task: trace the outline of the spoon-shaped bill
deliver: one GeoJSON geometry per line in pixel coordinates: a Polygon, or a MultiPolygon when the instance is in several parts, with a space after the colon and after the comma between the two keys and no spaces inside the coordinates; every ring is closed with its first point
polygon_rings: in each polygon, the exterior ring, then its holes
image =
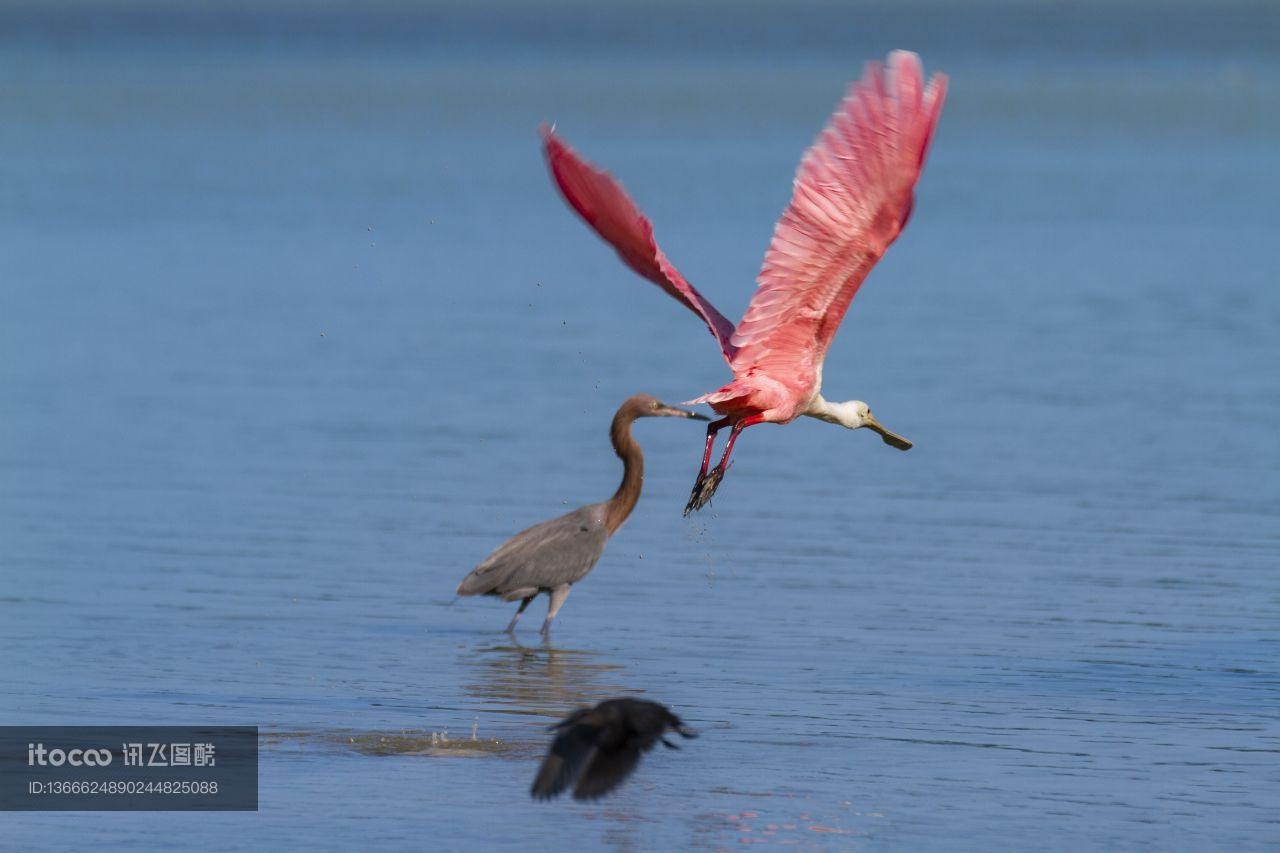
{"type": "Polygon", "coordinates": [[[906,451],[913,447],[912,442],[901,436],[887,429],[874,418],[868,415],[865,419],[865,426],[870,428],[879,434],[885,443],[900,450],[906,451]]]}

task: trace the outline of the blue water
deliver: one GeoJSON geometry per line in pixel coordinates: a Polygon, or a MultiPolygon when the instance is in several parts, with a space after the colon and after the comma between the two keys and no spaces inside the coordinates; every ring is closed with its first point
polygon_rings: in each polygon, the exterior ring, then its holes
{"type": "Polygon", "coordinates": [[[4,814],[3,847],[171,849],[728,849],[752,841],[810,849],[1262,849],[1280,843],[1280,460],[1275,227],[1280,196],[1280,10],[1262,3],[777,5],[439,5],[265,2],[249,8],[139,2],[8,3],[0,13],[0,678],[0,720],[22,724],[243,723],[262,727],[261,811],[251,814],[4,814]],[[533,606],[516,646],[499,633],[512,607],[451,596],[458,579],[515,530],[611,493],[619,474],[605,431],[614,407],[636,390],[678,402],[719,386],[727,373],[694,317],[627,271],[565,209],[546,178],[534,128],[545,119],[624,180],[651,216],[667,254],[728,316],[739,317],[797,160],[862,62],[899,46],[917,50],[953,83],[910,226],[858,295],[825,366],[827,397],[866,399],[885,423],[917,443],[909,454],[816,421],[748,430],[712,509],[681,519],[702,442],[698,426],[660,419],[636,425],[648,459],[645,496],[596,569],[570,596],[547,648],[536,637],[544,603],[533,606]],[[664,701],[704,733],[679,753],[658,750],[616,796],[593,805],[533,803],[526,795],[550,722],[578,705],[627,692],[664,701]]]}

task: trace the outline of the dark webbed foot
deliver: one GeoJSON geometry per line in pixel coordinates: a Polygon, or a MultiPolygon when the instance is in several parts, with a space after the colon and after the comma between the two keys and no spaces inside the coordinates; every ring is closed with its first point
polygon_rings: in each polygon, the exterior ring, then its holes
{"type": "Polygon", "coordinates": [[[718,465],[706,474],[699,477],[692,491],[691,496],[683,513],[686,517],[693,512],[699,510],[707,504],[714,495],[725,473],[724,465],[718,465]]]}

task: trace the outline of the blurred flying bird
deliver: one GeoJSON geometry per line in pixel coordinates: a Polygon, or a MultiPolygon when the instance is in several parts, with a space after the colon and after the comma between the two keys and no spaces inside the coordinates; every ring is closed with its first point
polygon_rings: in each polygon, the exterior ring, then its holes
{"type": "Polygon", "coordinates": [[[508,540],[462,580],[457,589],[458,596],[493,595],[508,601],[520,600],[521,604],[505,631],[513,632],[520,617],[533,599],[542,591],[549,595],[548,613],[541,630],[547,636],[553,620],[566,599],[572,585],[588,574],[601,556],[608,540],[630,515],[640,497],[643,481],[644,458],[640,447],[631,434],[631,423],[641,417],[674,417],[708,420],[704,415],[667,405],[649,395],[638,394],[625,401],[613,417],[610,434],[613,448],[624,464],[624,476],[615,494],[607,501],[585,506],[557,518],[532,526],[508,540]]]}
{"type": "Polygon", "coordinates": [[[909,220],[915,189],[945,96],[948,78],[936,73],[926,87],[919,58],[913,53],[898,50],[888,57],[887,68],[870,62],[799,165],[790,202],[776,226],[749,307],[736,328],[677,271],[656,244],[651,224],[615,179],[578,155],[551,129],[543,128],[545,152],[551,172],[566,200],[633,270],[656,284],[701,317],[717,341],[735,379],[727,384],[686,404],[707,403],[723,417],[709,424],[701,469],[684,514],[705,506],[723,477],[735,442],[742,429],[760,423],[788,424],[802,414],[849,428],[871,427],[887,444],[905,451],[913,445],[881,425],[862,401],[830,403],[821,396],[823,361],[842,318],[863,280],[909,220]],[[731,432],[718,465],[707,473],[716,433],[728,425],[731,432]]]}
{"type": "Polygon", "coordinates": [[[650,750],[660,741],[668,748],[680,748],[663,736],[670,731],[689,739],[698,736],[664,705],[651,701],[629,698],[605,700],[593,708],[580,709],[550,729],[558,732],[539,770],[531,790],[532,796],[543,800],[553,798],[572,785],[574,799],[589,800],[605,795],[622,783],[636,767],[642,754],[650,750]]]}

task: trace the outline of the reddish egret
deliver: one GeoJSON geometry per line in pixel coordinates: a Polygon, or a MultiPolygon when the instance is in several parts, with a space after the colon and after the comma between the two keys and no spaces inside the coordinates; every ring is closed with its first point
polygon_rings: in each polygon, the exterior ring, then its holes
{"type": "Polygon", "coordinates": [[[554,178],[567,201],[602,238],[612,245],[626,264],[698,314],[709,327],[733,373],[733,381],[688,403],[707,403],[723,417],[709,424],[701,469],[684,514],[705,506],[722,478],[735,442],[742,429],[760,423],[788,424],[802,414],[851,429],[870,427],[889,445],[906,451],[912,443],[882,427],[862,401],[830,403],[821,396],[822,363],[842,318],[864,278],[907,223],[913,205],[914,191],[945,97],[947,77],[936,73],[925,87],[918,56],[898,50],[888,57],[888,68],[869,62],[862,80],[854,84],[798,167],[791,200],[776,226],[749,308],[736,328],[677,271],[657,245],[650,223],[614,178],[582,158],[549,129],[543,131],[547,159],[554,178]],[[716,433],[727,425],[732,427],[719,464],[707,473],[716,433]]]}
{"type": "Polygon", "coordinates": [[[571,586],[589,573],[600,557],[608,540],[630,515],[639,498],[643,482],[644,455],[631,433],[632,422],[641,417],[674,417],[708,420],[704,415],[667,405],[649,395],[639,394],[627,399],[617,411],[612,421],[610,435],[614,450],[623,461],[624,475],[616,492],[609,500],[585,506],[557,518],[534,525],[508,540],[462,580],[457,589],[458,595],[490,595],[521,603],[506,630],[513,633],[520,616],[539,592],[549,594],[549,608],[541,633],[547,635],[553,620],[569,594],[571,586]]]}
{"type": "Polygon", "coordinates": [[[591,801],[608,793],[624,781],[636,767],[642,754],[649,751],[660,741],[669,748],[678,749],[677,745],[664,738],[669,730],[689,739],[698,736],[664,705],[650,701],[630,698],[609,699],[592,708],[580,709],[550,728],[558,733],[540,767],[531,790],[533,797],[546,800],[556,796],[572,785],[574,799],[591,801]]]}

